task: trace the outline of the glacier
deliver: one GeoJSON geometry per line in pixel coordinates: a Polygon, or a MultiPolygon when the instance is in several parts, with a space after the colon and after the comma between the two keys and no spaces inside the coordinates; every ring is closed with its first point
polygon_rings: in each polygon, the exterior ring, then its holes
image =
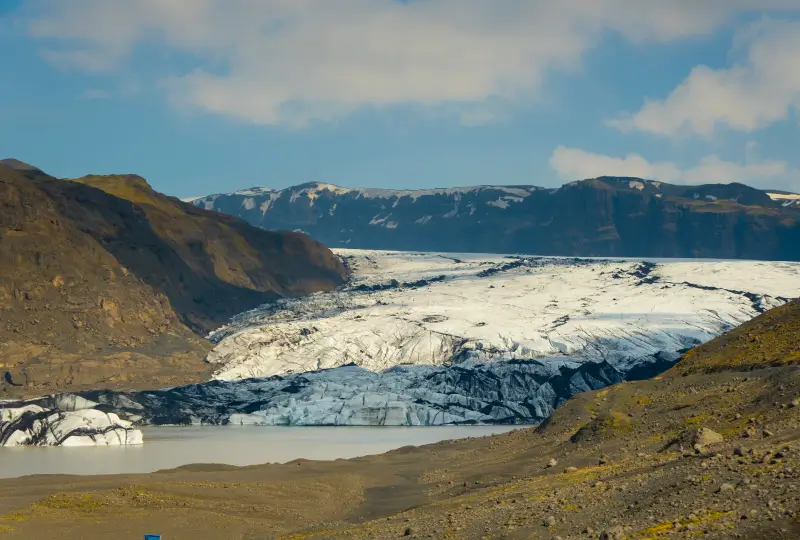
{"type": "Polygon", "coordinates": [[[100,390],[46,399],[36,403],[46,409],[93,410],[118,417],[131,425],[214,424],[360,426],[413,426],[457,424],[529,424],[541,422],[572,395],[625,381],[652,377],[672,366],[683,352],[800,295],[800,263],[711,260],[631,260],[349,250],[335,250],[348,267],[352,279],[337,290],[294,299],[282,299],[237,316],[207,337],[216,345],[206,360],[214,366],[213,380],[203,383],[151,391],[119,392],[100,390]]]}
{"type": "Polygon", "coordinates": [[[351,272],[351,280],[338,290],[296,299],[283,299],[240,315],[208,337],[217,344],[206,360],[216,367],[212,382],[148,392],[90,392],[81,396],[140,424],[375,425],[402,426],[487,423],[528,424],[542,421],[570,396],[625,381],[652,377],[672,366],[683,352],[763,312],[800,295],[800,263],[697,260],[629,260],[337,250],[351,272]]]}
{"type": "Polygon", "coordinates": [[[216,366],[214,378],[222,380],[269,377],[338,367],[351,363],[376,372],[398,365],[450,365],[466,358],[482,362],[542,359],[605,362],[622,369],[658,354],[674,356],[800,294],[800,264],[739,261],[631,261],[567,258],[336,250],[351,271],[351,281],[339,290],[297,299],[281,300],[240,315],[208,337],[217,344],[206,360],[216,366]]]}

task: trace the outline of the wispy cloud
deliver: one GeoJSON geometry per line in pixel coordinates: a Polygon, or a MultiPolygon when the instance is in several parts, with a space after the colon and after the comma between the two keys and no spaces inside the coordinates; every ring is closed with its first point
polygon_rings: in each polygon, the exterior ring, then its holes
{"type": "Polygon", "coordinates": [[[334,119],[362,107],[385,107],[410,104],[464,106],[463,122],[487,122],[500,115],[474,107],[488,98],[511,102],[534,99],[549,71],[578,66],[584,52],[596,44],[606,30],[615,31],[634,41],[668,41],[690,36],[707,35],[745,10],[800,10],[797,0],[503,0],[413,0],[405,3],[389,0],[154,0],[30,0],[37,7],[29,12],[31,35],[61,44],[44,52],[48,59],[61,66],[96,72],[116,70],[142,42],[156,42],[169,49],[192,54],[201,60],[201,66],[190,73],[174,73],[166,86],[175,104],[256,123],[304,125],[311,121],[334,119]]]}

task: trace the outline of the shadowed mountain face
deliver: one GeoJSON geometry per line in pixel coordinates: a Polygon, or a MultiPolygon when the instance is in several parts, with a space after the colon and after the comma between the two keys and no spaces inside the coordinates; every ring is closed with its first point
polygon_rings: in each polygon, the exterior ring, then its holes
{"type": "Polygon", "coordinates": [[[301,230],[332,247],[490,253],[529,253],[542,255],[736,258],[774,260],[800,260],[800,208],[791,194],[771,194],[742,184],[679,186],[633,178],[603,177],[571,183],[554,190],[527,186],[494,186],[408,191],[343,188],[326,184],[307,184],[278,191],[256,188],[225,195],[214,195],[193,200],[193,204],[240,217],[257,226],[267,229],[301,230]]]}
{"type": "Polygon", "coordinates": [[[136,387],[182,383],[205,378],[207,369],[201,360],[210,346],[199,336],[228,321],[229,317],[273,299],[335,288],[347,277],[339,260],[324,246],[302,234],[259,230],[238,219],[200,209],[154,192],[142,178],[134,176],[88,177],[73,181],[55,179],[32,167],[10,161],[0,165],[0,316],[0,370],[6,372],[0,393],[15,391],[35,392],[92,387],[136,387]]]}

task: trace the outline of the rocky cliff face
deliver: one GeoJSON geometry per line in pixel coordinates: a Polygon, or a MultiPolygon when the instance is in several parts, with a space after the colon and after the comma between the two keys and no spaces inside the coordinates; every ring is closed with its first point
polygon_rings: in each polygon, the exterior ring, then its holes
{"type": "Polygon", "coordinates": [[[531,253],[544,255],[741,258],[771,260],[800,260],[800,208],[791,194],[772,194],[740,184],[692,186],[677,186],[634,178],[605,177],[570,183],[556,190],[526,186],[496,186],[408,191],[369,189],[349,189],[315,182],[278,191],[260,188],[192,200],[198,206],[238,216],[261,228],[301,230],[332,247],[456,252],[531,253]]]}
{"type": "Polygon", "coordinates": [[[136,176],[88,177],[74,182],[53,178],[35,168],[12,160],[0,165],[0,374],[0,394],[12,395],[94,387],[149,387],[179,384],[205,379],[208,371],[202,360],[209,347],[201,335],[227,321],[230,316],[276,298],[332,289],[344,281],[345,269],[326,247],[300,233],[268,233],[233,217],[206,211],[154,192],[144,180],[136,176]]]}

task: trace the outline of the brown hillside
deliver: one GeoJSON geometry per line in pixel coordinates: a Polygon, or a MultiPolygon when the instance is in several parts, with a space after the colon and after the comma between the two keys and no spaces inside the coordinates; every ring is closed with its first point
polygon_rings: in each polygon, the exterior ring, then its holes
{"type": "Polygon", "coordinates": [[[684,375],[695,373],[709,373],[717,371],[761,369],[765,367],[800,363],[800,301],[794,301],[783,306],[773,309],[717,338],[686,353],[679,363],[667,374],[671,376],[684,375]]]}
{"type": "Polygon", "coordinates": [[[157,193],[140,177],[88,177],[79,182],[54,179],[36,170],[32,173],[0,164],[0,373],[6,372],[0,394],[38,393],[94,387],[151,387],[195,381],[208,375],[202,359],[210,346],[200,335],[227,321],[230,316],[276,298],[333,288],[344,281],[345,269],[327,248],[301,234],[264,232],[239,220],[200,209],[157,193]]]}
{"type": "Polygon", "coordinates": [[[346,277],[342,264],[327,248],[303,234],[288,232],[264,232],[237,218],[201,209],[154,191],[143,178],[133,175],[118,176],[87,176],[70,183],[47,184],[45,189],[61,202],[65,213],[77,210],[71,217],[81,223],[95,219],[85,215],[81,206],[69,203],[88,197],[101,222],[91,228],[89,233],[146,283],[165,293],[192,328],[208,331],[226,322],[231,316],[281,296],[295,296],[332,288],[342,283],[346,277]],[[119,199],[127,206],[133,203],[134,213],[141,213],[148,224],[147,230],[130,226],[129,215],[105,212],[107,193],[119,199]],[[154,243],[160,247],[143,251],[140,246],[154,243]]]}

